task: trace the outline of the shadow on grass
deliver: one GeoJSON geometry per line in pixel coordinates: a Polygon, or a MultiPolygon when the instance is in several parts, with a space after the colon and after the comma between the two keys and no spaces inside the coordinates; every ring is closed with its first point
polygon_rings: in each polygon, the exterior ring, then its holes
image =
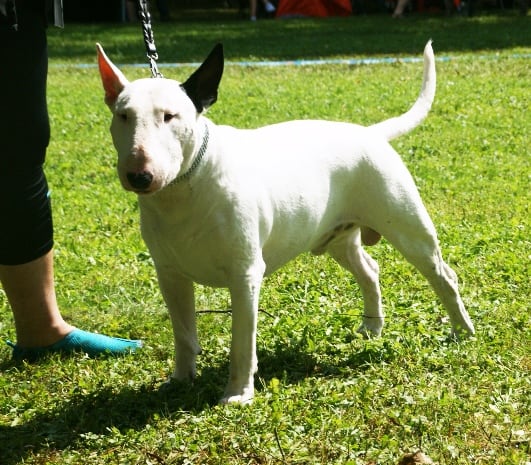
{"type": "MultiPolygon", "coordinates": [[[[531,35],[529,31],[529,18],[520,16],[513,10],[506,13],[468,18],[421,15],[414,15],[398,22],[387,15],[354,16],[345,18],[333,18],[260,21],[256,23],[241,21],[172,22],[154,24],[155,36],[161,63],[181,63],[202,61],[216,42],[223,42],[227,60],[278,60],[309,59],[344,56],[405,55],[421,55],[423,47],[427,40],[433,38],[437,55],[446,53],[488,51],[531,46],[531,35]]],[[[95,63],[95,43],[100,41],[115,63],[145,63],[145,53],[139,24],[112,24],[70,24],[62,32],[51,28],[49,32],[51,58],[56,60],[95,63]]]]}
{"type": "MultiPolygon", "coordinates": [[[[38,413],[28,422],[12,426],[0,425],[0,464],[5,465],[13,465],[24,462],[29,455],[46,449],[58,451],[73,447],[91,435],[104,435],[111,434],[111,428],[140,430],[158,418],[175,418],[184,414],[197,414],[216,405],[223,392],[223,385],[228,375],[228,363],[218,366],[204,368],[193,384],[178,383],[160,386],[154,382],[138,387],[122,386],[115,388],[105,386],[93,392],[76,394],[50,411],[38,413]]],[[[294,384],[311,377],[347,376],[337,367],[319,364],[312,355],[296,349],[287,350],[279,347],[272,351],[260,353],[260,377],[267,382],[273,377],[282,378],[286,384],[294,384]]],[[[382,354],[377,355],[374,348],[365,348],[349,357],[349,372],[352,377],[352,371],[363,371],[365,367],[382,359],[382,354]]],[[[4,370],[13,364],[7,362],[0,369],[4,370]]],[[[261,388],[260,383],[256,383],[258,392],[261,388]]]]}

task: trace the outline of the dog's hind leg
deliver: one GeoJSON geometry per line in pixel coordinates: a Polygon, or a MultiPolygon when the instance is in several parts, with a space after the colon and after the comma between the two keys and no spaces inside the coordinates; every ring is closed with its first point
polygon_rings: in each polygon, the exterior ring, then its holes
{"type": "Polygon", "coordinates": [[[343,267],[353,274],[361,290],[364,301],[364,310],[362,324],[357,331],[367,337],[380,335],[384,324],[384,315],[382,310],[381,293],[379,283],[379,266],[363,248],[361,244],[361,240],[360,229],[356,230],[337,239],[330,244],[327,250],[332,257],[343,267]]]}
{"type": "Polygon", "coordinates": [[[384,235],[401,253],[413,265],[424,275],[440,299],[447,311],[453,328],[453,335],[457,337],[467,333],[471,335],[475,332],[473,324],[466,310],[459,293],[457,276],[455,272],[444,262],[434,229],[431,225],[417,224],[415,228],[410,228],[406,231],[398,232],[398,228],[389,233],[384,235]]]}

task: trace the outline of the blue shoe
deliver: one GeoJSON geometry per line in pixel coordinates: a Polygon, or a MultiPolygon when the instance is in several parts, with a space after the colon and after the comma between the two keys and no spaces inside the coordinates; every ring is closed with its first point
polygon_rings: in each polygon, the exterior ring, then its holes
{"type": "Polygon", "coordinates": [[[21,360],[34,361],[50,353],[60,353],[67,354],[75,352],[83,352],[92,357],[96,357],[100,355],[121,355],[133,352],[142,346],[142,341],[116,338],[94,333],[87,332],[79,329],[75,329],[61,340],[50,346],[34,348],[22,348],[7,340],[7,344],[13,348],[13,360],[21,360]]]}

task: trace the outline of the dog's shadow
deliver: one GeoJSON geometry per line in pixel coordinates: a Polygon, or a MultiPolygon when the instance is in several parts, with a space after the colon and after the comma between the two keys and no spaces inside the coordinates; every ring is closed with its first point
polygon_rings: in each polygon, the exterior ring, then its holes
{"type": "Polygon", "coordinates": [[[25,463],[26,458],[32,453],[36,454],[41,450],[51,448],[58,451],[73,448],[92,437],[110,435],[110,430],[115,428],[121,431],[128,430],[140,430],[157,418],[174,417],[188,413],[198,413],[216,404],[216,399],[219,395],[218,387],[211,381],[227,368],[217,367],[203,371],[193,384],[177,383],[168,385],[152,380],[141,386],[104,386],[88,393],[75,393],[64,402],[45,412],[38,413],[27,422],[10,426],[0,423],[0,465],[11,465],[25,463]]]}
{"type": "MultiPolygon", "coordinates": [[[[165,417],[176,418],[180,415],[197,414],[216,405],[223,392],[223,386],[218,380],[228,378],[228,362],[221,365],[202,369],[200,374],[193,384],[176,383],[161,386],[159,381],[152,381],[139,387],[121,386],[117,388],[109,387],[102,387],[90,393],[77,393],[50,411],[39,413],[26,423],[11,425],[0,424],[0,463],[4,465],[13,465],[23,462],[30,453],[37,453],[42,449],[52,447],[56,450],[63,450],[84,441],[92,435],[109,435],[111,428],[140,430],[157,418],[165,417]]],[[[337,367],[329,366],[318,363],[315,357],[297,348],[288,348],[278,347],[273,350],[259,353],[260,367],[259,379],[263,382],[256,382],[257,391],[263,390],[272,378],[281,378],[286,385],[298,383],[309,377],[334,376],[344,376],[337,367]]],[[[351,354],[348,365],[351,373],[363,369],[367,361],[373,357],[372,350],[367,348],[360,352],[351,354]]]]}

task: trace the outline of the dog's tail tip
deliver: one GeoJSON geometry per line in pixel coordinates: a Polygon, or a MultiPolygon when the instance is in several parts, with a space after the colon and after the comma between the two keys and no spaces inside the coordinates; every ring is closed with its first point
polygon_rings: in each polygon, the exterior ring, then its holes
{"type": "Polygon", "coordinates": [[[434,41],[430,38],[427,42],[424,48],[424,55],[423,53],[424,60],[429,61],[433,61],[434,59],[433,42],[434,41]]]}
{"type": "Polygon", "coordinates": [[[436,87],[436,77],[435,60],[431,38],[426,44],[424,51],[424,66],[422,86],[418,97],[412,107],[405,113],[397,117],[391,118],[371,126],[388,140],[391,140],[410,131],[420,124],[427,116],[434,100],[436,87]]]}

